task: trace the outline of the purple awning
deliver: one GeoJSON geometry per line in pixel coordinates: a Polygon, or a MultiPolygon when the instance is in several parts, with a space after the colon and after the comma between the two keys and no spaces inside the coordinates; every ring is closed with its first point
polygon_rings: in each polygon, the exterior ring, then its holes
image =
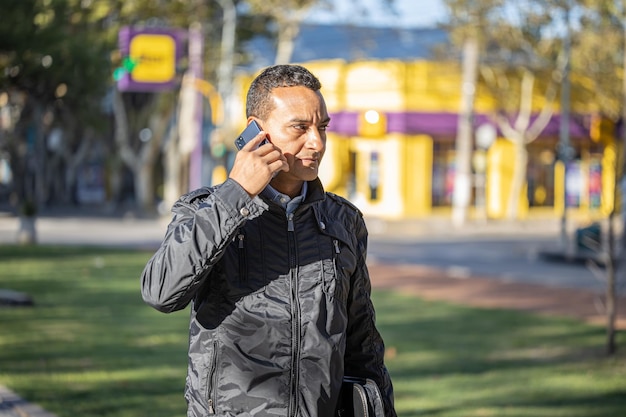
{"type": "MultiPolygon", "coordinates": [[[[455,136],[457,131],[458,115],[454,113],[396,112],[387,112],[387,133],[401,133],[413,135],[418,134],[425,134],[433,136],[455,136]]],[[[332,114],[329,130],[336,133],[349,136],[354,136],[358,135],[359,112],[338,112],[332,114]]],[[[589,129],[585,126],[584,117],[573,115],[570,119],[570,136],[574,138],[589,137],[589,129]]],[[[558,136],[560,129],[561,115],[555,114],[543,131],[541,136],[558,136]]],[[[474,115],[474,127],[490,122],[487,115],[474,115]]]]}
{"type": "Polygon", "coordinates": [[[329,127],[329,131],[344,135],[350,136],[354,136],[358,135],[358,121],[359,113],[355,112],[340,112],[336,113],[330,113],[331,121],[329,127]]]}

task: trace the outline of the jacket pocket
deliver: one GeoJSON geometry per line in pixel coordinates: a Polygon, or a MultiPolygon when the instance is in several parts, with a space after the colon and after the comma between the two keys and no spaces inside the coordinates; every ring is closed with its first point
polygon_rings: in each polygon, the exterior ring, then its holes
{"type": "Polygon", "coordinates": [[[239,276],[242,284],[246,283],[248,279],[248,271],[246,253],[246,241],[245,236],[242,232],[237,235],[238,257],[239,276]]]}
{"type": "Polygon", "coordinates": [[[213,340],[212,347],[212,352],[210,353],[206,378],[206,402],[209,415],[213,415],[217,414],[216,409],[216,400],[217,380],[218,374],[217,370],[218,358],[218,342],[213,340]]]}
{"type": "Polygon", "coordinates": [[[332,236],[327,236],[326,247],[330,247],[330,254],[326,255],[322,261],[322,282],[324,294],[328,297],[331,302],[345,302],[347,297],[347,293],[350,281],[350,272],[345,267],[346,261],[345,257],[351,257],[351,253],[342,241],[332,236]]]}
{"type": "Polygon", "coordinates": [[[266,269],[262,262],[264,249],[262,245],[256,237],[248,231],[241,231],[235,235],[233,243],[228,249],[228,253],[221,259],[224,263],[222,281],[225,296],[232,301],[236,301],[244,297],[263,290],[267,283],[266,278],[266,269]]]}
{"type": "Polygon", "coordinates": [[[337,266],[338,258],[341,252],[339,245],[339,241],[336,239],[332,239],[332,254],[331,261],[330,265],[326,264],[323,265],[323,290],[325,294],[329,296],[334,297],[335,293],[337,289],[337,282],[340,278],[339,271],[337,266]]]}

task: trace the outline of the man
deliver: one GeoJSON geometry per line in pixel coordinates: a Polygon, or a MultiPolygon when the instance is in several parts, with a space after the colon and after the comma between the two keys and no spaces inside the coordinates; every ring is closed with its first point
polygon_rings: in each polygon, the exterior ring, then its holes
{"type": "Polygon", "coordinates": [[[326,129],[330,121],[317,77],[298,65],[277,65],[266,69],[252,83],[248,92],[246,108],[248,123],[255,121],[264,129],[238,152],[228,179],[221,185],[199,189],[182,197],[173,207],[173,217],[161,246],[148,263],[142,275],[142,293],[145,301],[160,311],[170,312],[182,309],[191,303],[189,363],[185,394],[189,417],[212,416],[267,416],[334,417],[343,375],[371,378],[381,388],[387,417],[395,416],[392,385],[383,360],[383,342],[375,326],[374,311],[370,298],[370,282],[365,262],[367,233],[361,213],[344,199],[324,191],[318,177],[318,168],[325,151],[326,129]]]}

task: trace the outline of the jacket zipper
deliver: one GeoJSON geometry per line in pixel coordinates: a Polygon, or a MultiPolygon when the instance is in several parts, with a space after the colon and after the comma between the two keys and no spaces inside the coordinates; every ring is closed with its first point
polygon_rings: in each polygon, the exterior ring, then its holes
{"type": "Polygon", "coordinates": [[[298,367],[300,359],[300,307],[298,301],[298,285],[297,256],[295,250],[296,245],[295,240],[294,214],[290,212],[287,216],[287,228],[288,232],[293,232],[288,234],[289,242],[290,270],[291,277],[290,281],[291,285],[292,338],[291,385],[289,415],[296,417],[298,408],[299,376],[298,367]]]}
{"type": "Polygon", "coordinates": [[[287,216],[288,226],[288,230],[289,232],[293,232],[295,231],[294,224],[294,215],[293,213],[289,213],[287,216]]]}
{"type": "Polygon", "coordinates": [[[341,252],[340,249],[339,245],[339,241],[337,239],[333,239],[333,243],[334,251],[335,254],[332,259],[333,261],[333,270],[335,277],[336,280],[339,280],[339,277],[337,267],[337,260],[341,252]]]}
{"type": "Polygon", "coordinates": [[[215,409],[216,405],[215,396],[215,392],[217,369],[217,365],[218,345],[217,341],[213,341],[213,354],[211,358],[210,368],[208,377],[207,390],[207,403],[208,413],[212,415],[216,414],[215,409]]]}

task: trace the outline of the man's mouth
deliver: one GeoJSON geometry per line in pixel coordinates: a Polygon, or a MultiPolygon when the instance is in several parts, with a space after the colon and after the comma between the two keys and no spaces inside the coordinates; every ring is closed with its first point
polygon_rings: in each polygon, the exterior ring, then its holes
{"type": "Polygon", "coordinates": [[[308,166],[313,165],[317,165],[319,161],[319,158],[317,157],[303,157],[298,159],[300,159],[300,160],[303,164],[308,166]]]}

